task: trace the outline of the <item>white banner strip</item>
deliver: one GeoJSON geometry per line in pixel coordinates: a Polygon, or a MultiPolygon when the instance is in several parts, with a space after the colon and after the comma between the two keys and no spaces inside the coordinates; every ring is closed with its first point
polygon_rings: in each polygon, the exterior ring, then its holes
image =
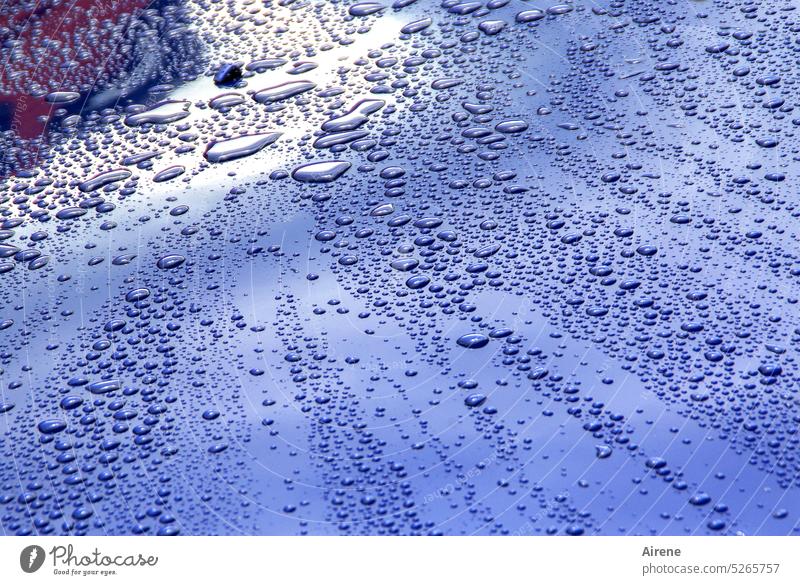
{"type": "Polygon", "coordinates": [[[185,537],[173,538],[139,537],[26,538],[0,537],[0,584],[101,582],[120,584],[154,581],[160,583],[176,579],[197,579],[199,583],[266,583],[276,585],[301,583],[407,585],[414,582],[471,584],[520,583],[658,583],[689,580],[698,583],[793,583],[800,583],[800,561],[796,550],[798,541],[787,537],[698,537],[676,538],[618,537],[461,537],[426,538],[398,537],[185,537]]]}

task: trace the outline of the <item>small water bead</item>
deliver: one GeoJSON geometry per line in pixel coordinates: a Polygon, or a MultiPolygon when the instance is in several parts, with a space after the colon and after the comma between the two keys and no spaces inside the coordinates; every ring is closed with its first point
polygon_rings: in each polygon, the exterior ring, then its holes
{"type": "Polygon", "coordinates": [[[117,169],[113,169],[99,173],[88,179],[82,182],[78,186],[82,192],[92,192],[106,186],[129,178],[133,174],[129,170],[121,168],[117,169]]]}
{"type": "Polygon", "coordinates": [[[56,92],[52,92],[46,95],[45,99],[48,103],[59,104],[63,104],[70,103],[76,101],[80,98],[80,94],[78,92],[64,91],[58,91],[56,92]]]}
{"type": "Polygon", "coordinates": [[[334,181],[340,177],[351,167],[351,163],[346,161],[334,160],[321,162],[305,164],[295,168],[292,172],[292,178],[298,182],[307,183],[329,183],[334,181]]]}
{"type": "Polygon", "coordinates": [[[329,230],[320,230],[315,236],[315,240],[322,242],[333,241],[336,237],[336,232],[329,230]]]}
{"type": "Polygon", "coordinates": [[[782,374],[783,370],[781,366],[777,364],[763,364],[758,367],[758,372],[764,376],[774,377],[782,374]]]}
{"type": "Polygon", "coordinates": [[[435,90],[445,90],[459,85],[463,83],[463,79],[455,78],[441,78],[435,80],[431,82],[431,88],[435,90]]]}
{"type": "Polygon", "coordinates": [[[282,101],[299,95],[309,91],[316,87],[316,83],[305,80],[299,80],[284,83],[279,85],[265,88],[253,94],[253,99],[260,103],[272,103],[282,101]]]}
{"type": "Polygon", "coordinates": [[[504,30],[507,25],[506,21],[500,20],[487,20],[479,23],[478,28],[485,34],[489,36],[493,36],[498,34],[504,30]]]}
{"type": "Polygon", "coordinates": [[[245,98],[241,94],[234,92],[230,92],[228,93],[221,94],[209,100],[209,106],[216,110],[222,110],[232,108],[245,102],[245,98]]]}
{"type": "Polygon", "coordinates": [[[470,349],[477,349],[485,347],[489,342],[490,338],[484,334],[476,333],[469,333],[463,335],[457,339],[457,344],[462,347],[470,349]]]}
{"type": "Polygon", "coordinates": [[[169,181],[180,176],[185,173],[185,167],[181,165],[173,165],[162,170],[155,174],[153,178],[153,182],[162,182],[169,181]]]}
{"type": "Polygon", "coordinates": [[[663,458],[659,457],[652,457],[647,459],[645,463],[647,467],[651,469],[658,470],[666,467],[667,463],[663,458]]]}
{"type": "Polygon", "coordinates": [[[525,121],[521,120],[507,120],[496,124],[495,129],[499,132],[509,134],[516,134],[524,132],[528,129],[528,125],[525,121]]]}
{"type": "Polygon", "coordinates": [[[118,380],[101,380],[87,384],[86,389],[93,394],[106,394],[120,389],[121,386],[118,380]]]}
{"type": "Polygon", "coordinates": [[[120,163],[127,166],[134,165],[139,165],[148,161],[162,154],[160,151],[147,151],[139,153],[125,156],[120,163]]]}
{"type": "Polygon", "coordinates": [[[65,396],[60,402],[60,407],[65,410],[72,410],[79,407],[84,403],[83,398],[76,396],[65,396]]]}
{"type": "Polygon", "coordinates": [[[438,227],[444,222],[440,218],[430,217],[428,218],[422,218],[415,221],[413,225],[418,228],[426,229],[430,229],[438,227]]]}
{"type": "Polygon", "coordinates": [[[322,124],[321,129],[326,132],[344,132],[356,130],[368,121],[370,116],[381,109],[385,106],[385,100],[375,99],[366,99],[360,101],[353,105],[347,113],[330,119],[322,124]]]}
{"type": "Polygon", "coordinates": [[[50,435],[58,433],[65,430],[67,428],[67,424],[63,421],[59,419],[49,419],[42,421],[38,424],[38,428],[39,432],[45,435],[50,435]]]}
{"type": "Polygon", "coordinates": [[[525,23],[534,22],[542,19],[545,17],[545,13],[541,10],[537,9],[531,9],[522,11],[516,14],[516,21],[520,23],[525,23]]]}
{"type": "Polygon", "coordinates": [[[401,227],[409,223],[412,219],[410,215],[405,214],[401,214],[390,219],[386,224],[390,227],[401,227]]]}
{"type": "Polygon", "coordinates": [[[472,394],[466,397],[464,400],[465,405],[472,408],[477,407],[481,405],[486,401],[487,397],[483,394],[475,393],[477,394],[472,394]]]}
{"type": "Polygon", "coordinates": [[[126,321],[119,319],[113,319],[105,323],[104,328],[105,332],[113,332],[118,331],[124,328],[126,324],[126,321]]]}
{"type": "Polygon", "coordinates": [[[612,448],[607,445],[597,445],[595,448],[596,457],[599,459],[605,459],[611,456],[613,452],[612,448]]]}
{"type": "Polygon", "coordinates": [[[244,135],[229,139],[210,143],[204,154],[205,158],[210,162],[215,163],[221,163],[252,155],[258,152],[262,149],[278,140],[283,133],[277,132],[270,132],[252,135],[244,135]]]}
{"type": "Polygon", "coordinates": [[[698,506],[702,506],[706,505],[711,502],[711,498],[708,494],[700,492],[694,495],[689,500],[692,505],[698,506]]]}
{"type": "Polygon", "coordinates": [[[562,15],[567,14],[573,11],[575,7],[570,4],[558,4],[547,8],[547,13],[551,15],[562,15]]]}
{"type": "Polygon", "coordinates": [[[336,146],[350,143],[368,136],[369,133],[365,131],[351,131],[349,132],[342,132],[325,136],[319,138],[313,143],[313,147],[319,149],[327,149],[336,146]]]}
{"type": "Polygon", "coordinates": [[[427,286],[431,281],[429,277],[425,275],[416,275],[411,277],[406,280],[406,286],[412,290],[416,290],[421,289],[427,286]]]}
{"type": "Polygon", "coordinates": [[[385,9],[385,6],[376,2],[363,2],[361,3],[354,4],[349,7],[349,15],[359,17],[368,16],[377,13],[385,9]]]}
{"type": "Polygon", "coordinates": [[[280,68],[287,63],[287,60],[282,58],[266,58],[262,59],[258,59],[250,62],[245,67],[247,71],[254,71],[262,73],[268,70],[280,68]]]}
{"type": "Polygon", "coordinates": [[[130,303],[137,302],[145,299],[149,297],[151,293],[149,289],[143,287],[141,288],[134,289],[126,293],[125,300],[130,303]]]}
{"type": "Polygon", "coordinates": [[[49,256],[44,255],[36,258],[30,261],[27,266],[28,270],[38,270],[47,266],[50,260],[49,256]]]}
{"type": "Polygon", "coordinates": [[[299,61],[294,63],[292,68],[286,71],[287,74],[294,75],[298,75],[306,73],[315,69],[320,65],[312,61],[299,61]]]}
{"type": "Polygon", "coordinates": [[[176,268],[182,265],[186,260],[184,256],[176,254],[172,254],[166,255],[158,259],[157,264],[157,268],[164,270],[168,270],[176,268]]]}
{"type": "Polygon", "coordinates": [[[190,103],[186,100],[166,100],[155,105],[151,108],[137,113],[126,116],[124,121],[126,125],[135,127],[147,124],[171,124],[179,121],[189,116],[189,111],[190,103]]]}
{"type": "Polygon", "coordinates": [[[401,33],[406,34],[414,34],[422,31],[428,28],[433,22],[431,18],[423,18],[409,23],[405,25],[401,28],[401,33]]]}
{"type": "MultiPolygon", "coordinates": [[[[405,258],[392,261],[391,266],[395,269],[399,271],[404,272],[410,271],[414,269],[419,265],[419,261],[415,259],[411,258],[405,258]]],[[[409,284],[410,288],[415,288],[414,287],[409,284]]]]}
{"type": "Polygon", "coordinates": [[[389,203],[385,203],[387,204],[382,204],[376,207],[371,210],[370,215],[374,217],[383,217],[392,214],[394,211],[394,206],[389,203]]]}
{"type": "Polygon", "coordinates": [[[60,210],[56,213],[56,218],[60,220],[67,220],[79,218],[87,213],[87,210],[80,207],[68,207],[60,210]]]}

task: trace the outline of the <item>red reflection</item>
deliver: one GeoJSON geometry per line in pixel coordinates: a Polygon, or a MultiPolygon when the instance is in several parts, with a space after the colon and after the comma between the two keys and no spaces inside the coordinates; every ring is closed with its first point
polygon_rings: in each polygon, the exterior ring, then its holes
{"type": "Polygon", "coordinates": [[[12,129],[19,138],[33,139],[41,136],[52,113],[60,105],[47,103],[44,97],[34,97],[28,92],[33,81],[46,93],[53,91],[75,90],[84,95],[90,92],[98,79],[112,74],[124,64],[124,47],[114,35],[111,25],[147,7],[149,0],[58,0],[27,2],[12,0],[3,3],[0,9],[0,41],[14,40],[17,46],[0,66],[0,101],[7,107],[12,129]]]}

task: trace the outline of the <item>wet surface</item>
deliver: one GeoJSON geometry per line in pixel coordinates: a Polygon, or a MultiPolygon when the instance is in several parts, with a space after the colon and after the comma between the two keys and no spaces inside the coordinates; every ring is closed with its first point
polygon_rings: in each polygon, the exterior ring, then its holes
{"type": "Polygon", "coordinates": [[[6,534],[793,534],[798,527],[798,310],[796,56],[797,11],[792,6],[739,2],[625,2],[534,5],[526,1],[283,2],[129,3],[16,4],[0,24],[4,178],[0,187],[0,514],[6,534]]]}

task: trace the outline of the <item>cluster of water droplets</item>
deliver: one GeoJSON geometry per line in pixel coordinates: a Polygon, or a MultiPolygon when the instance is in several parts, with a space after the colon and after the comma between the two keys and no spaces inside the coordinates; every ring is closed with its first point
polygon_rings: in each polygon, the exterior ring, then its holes
{"type": "MultiPolygon", "coordinates": [[[[101,27],[93,35],[112,45],[118,68],[91,71],[101,82],[8,73],[20,90],[51,105],[42,135],[33,140],[6,132],[8,176],[0,192],[0,367],[3,468],[0,472],[1,523],[8,533],[246,533],[399,534],[788,533],[795,530],[798,453],[797,284],[796,119],[793,115],[795,10],[739,1],[697,5],[641,1],[541,5],[506,0],[310,3],[301,1],[229,2],[164,5],[101,27]],[[144,75],[135,55],[156,50],[159,66],[144,75]]],[[[12,38],[41,39],[7,27],[3,52],[33,54],[12,38]]]]}

